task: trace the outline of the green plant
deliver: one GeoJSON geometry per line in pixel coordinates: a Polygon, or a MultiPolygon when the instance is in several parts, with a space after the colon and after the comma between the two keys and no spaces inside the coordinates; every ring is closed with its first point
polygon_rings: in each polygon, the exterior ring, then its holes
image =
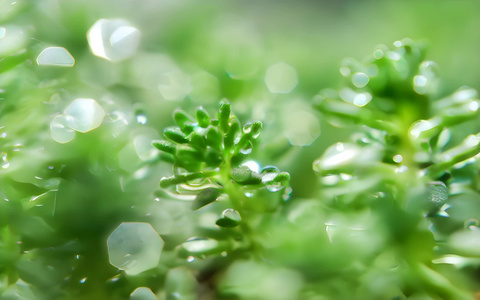
{"type": "MultiPolygon", "coordinates": [[[[449,281],[453,270],[437,264],[453,256],[465,254],[466,249],[462,244],[477,234],[476,227],[470,227],[470,221],[457,215],[449,218],[449,212],[457,213],[456,206],[449,210],[451,197],[459,200],[477,189],[478,175],[476,158],[479,151],[480,136],[472,134],[459,142],[460,136],[465,136],[459,124],[478,119],[479,101],[475,90],[463,86],[451,95],[438,99],[439,83],[436,63],[424,60],[423,46],[408,39],[395,42],[393,48],[379,46],[371,56],[361,63],[351,59],[345,60],[340,70],[342,74],[348,81],[348,86],[339,91],[327,90],[319,94],[316,99],[316,107],[334,124],[359,124],[351,138],[351,142],[335,144],[329,147],[321,157],[313,163],[314,170],[319,174],[324,187],[323,194],[334,210],[351,212],[352,216],[366,214],[374,218],[363,225],[357,224],[357,229],[376,236],[383,240],[363,263],[376,264],[378,259],[387,253],[397,269],[395,278],[403,296],[429,297],[443,299],[470,299],[471,295],[463,290],[467,285],[449,281]],[[466,227],[453,235],[449,235],[463,226],[465,221],[466,227]]],[[[368,291],[379,296],[393,293],[393,287],[385,284],[377,291],[368,291]]],[[[386,276],[393,265],[377,265],[378,271],[386,276]]],[[[331,225],[339,227],[349,224],[348,219],[331,225]]],[[[464,205],[456,201],[453,206],[464,205]]],[[[352,226],[346,230],[356,230],[352,226]]]]}
{"type": "Polygon", "coordinates": [[[179,253],[185,257],[203,257],[214,254],[237,252],[260,259],[262,254],[261,238],[264,227],[271,226],[272,217],[281,208],[282,202],[288,199],[289,187],[289,173],[281,172],[275,166],[268,166],[261,169],[258,163],[247,159],[253,151],[262,127],[262,122],[247,123],[242,127],[238,119],[231,111],[229,102],[222,102],[218,114],[218,118],[212,119],[203,107],[196,108],[195,119],[179,109],[172,114],[178,126],[166,128],[163,134],[166,140],[153,141],[153,145],[164,153],[163,159],[173,163],[174,175],[160,179],[160,187],[167,188],[171,186],[176,188],[175,192],[158,191],[157,195],[174,199],[187,195],[193,198],[191,209],[216,213],[218,220],[206,225],[208,229],[203,231],[200,225],[198,235],[207,237],[207,239],[191,239],[180,246],[179,253]],[[208,206],[214,208],[208,209],[202,208],[208,206]]]}
{"type": "MultiPolygon", "coordinates": [[[[264,5],[269,10],[247,9],[248,4],[231,4],[155,1],[137,8],[133,0],[117,6],[113,1],[0,1],[0,299],[313,299],[473,299],[479,288],[480,253],[478,163],[479,152],[478,95],[473,88],[463,87],[448,95],[457,82],[475,82],[479,71],[469,65],[440,83],[436,64],[425,60],[425,46],[407,39],[395,42],[393,47],[380,46],[365,60],[344,59],[340,70],[346,81],[344,88],[323,90],[309,101],[319,88],[333,85],[337,56],[351,45],[369,44],[372,37],[364,35],[365,3],[375,16],[394,5],[390,19],[403,9],[409,21],[402,29],[415,28],[415,36],[428,35],[439,60],[449,61],[452,49],[463,48],[463,43],[450,43],[452,23],[474,42],[476,23],[474,8],[478,4],[470,0],[452,7],[450,1],[435,1],[435,9],[457,15],[444,25],[424,16],[432,7],[426,4],[379,3],[372,1],[319,2],[264,5]],[[344,31],[347,18],[361,25],[344,31]],[[254,14],[269,22],[249,22],[254,14]],[[438,34],[428,32],[432,21],[438,34]],[[343,25],[330,26],[337,18],[343,25]]],[[[374,40],[399,35],[387,23],[384,37],[374,22],[374,40]]]]}

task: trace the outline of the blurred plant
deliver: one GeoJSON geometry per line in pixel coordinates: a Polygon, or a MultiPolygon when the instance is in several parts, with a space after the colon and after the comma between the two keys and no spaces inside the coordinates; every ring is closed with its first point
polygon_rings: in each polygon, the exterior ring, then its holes
{"type": "Polygon", "coordinates": [[[216,119],[212,119],[206,110],[201,107],[196,109],[195,119],[179,109],[173,113],[177,126],[166,128],[163,133],[165,140],[154,141],[153,145],[164,153],[162,158],[173,163],[175,175],[160,179],[160,187],[167,188],[171,186],[177,187],[175,193],[164,190],[158,192],[159,196],[183,199],[186,194],[192,198],[191,210],[204,210],[205,205],[214,206],[214,209],[205,209],[207,213],[223,210],[214,224],[209,224],[210,232],[197,232],[207,238],[191,238],[180,246],[179,254],[185,257],[204,257],[211,254],[215,254],[244,251],[260,259],[261,253],[260,235],[262,231],[258,227],[267,226],[269,216],[279,210],[283,201],[288,200],[289,186],[289,173],[281,172],[275,166],[268,166],[261,169],[257,162],[247,159],[252,152],[262,127],[262,122],[247,123],[242,127],[236,116],[231,113],[231,105],[227,102],[222,102],[216,119]]]}
{"type": "MultiPolygon", "coordinates": [[[[378,270],[374,277],[395,275],[397,288],[385,286],[380,291],[367,290],[364,296],[388,292],[393,296],[422,297],[431,297],[435,299],[472,299],[465,289],[470,283],[458,285],[451,269],[445,269],[445,265],[433,264],[451,255],[460,255],[459,248],[473,249],[469,238],[478,237],[477,227],[460,230],[462,236],[455,240],[456,245],[452,245],[447,233],[433,225],[449,219],[448,198],[470,193],[477,188],[478,174],[477,155],[480,151],[480,134],[467,136],[460,144],[452,137],[455,126],[478,118],[479,101],[475,90],[463,87],[449,96],[437,100],[439,82],[436,63],[424,60],[423,46],[408,39],[395,42],[393,49],[381,45],[363,63],[347,58],[340,69],[341,74],[348,80],[348,86],[338,91],[325,90],[316,97],[316,106],[331,123],[340,126],[351,124],[361,125],[352,136],[352,142],[338,143],[330,146],[320,158],[313,163],[313,168],[320,176],[323,186],[323,197],[334,211],[343,212],[352,217],[368,213],[373,218],[369,221],[360,221],[354,225],[345,220],[337,220],[327,224],[327,229],[331,243],[349,234],[375,235],[381,240],[363,260],[359,273],[371,274],[373,265],[378,270]],[[389,256],[392,264],[378,265],[378,259],[385,255],[389,256]],[[334,232],[342,227],[345,232],[334,232]]],[[[455,138],[462,134],[462,130],[455,132],[455,138]]]]}

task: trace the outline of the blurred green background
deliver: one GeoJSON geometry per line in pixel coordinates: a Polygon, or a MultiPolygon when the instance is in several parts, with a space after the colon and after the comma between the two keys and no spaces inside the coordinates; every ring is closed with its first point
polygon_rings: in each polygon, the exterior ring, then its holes
{"type": "MultiPolygon", "coordinates": [[[[174,245],[189,237],[191,224],[175,235],[161,221],[166,212],[159,212],[154,195],[159,179],[171,173],[171,165],[162,162],[146,168],[155,155],[149,141],[159,137],[164,127],[173,125],[172,112],[177,106],[193,113],[194,108],[201,105],[213,113],[220,99],[227,98],[242,122],[259,120],[265,123],[259,150],[253,155],[264,165],[273,164],[290,173],[294,199],[317,197],[319,185],[311,164],[330,144],[347,139],[352,128],[337,128],[322,120],[320,114],[312,109],[312,100],[321,89],[341,87],[340,63],[346,57],[362,58],[369,55],[377,44],[390,44],[406,36],[427,45],[427,59],[438,62],[442,79],[439,98],[466,84],[480,90],[480,2],[476,0],[443,0],[369,1],[365,0],[289,1],[261,1],[107,0],[103,1],[67,0],[0,0],[0,27],[5,31],[0,41],[0,151],[1,155],[0,188],[0,224],[2,229],[1,275],[12,281],[15,277],[27,278],[38,286],[48,287],[67,275],[76,279],[63,284],[73,291],[91,290],[96,296],[106,292],[99,285],[78,283],[84,278],[106,278],[118,274],[107,262],[105,239],[120,222],[135,221],[150,222],[169,244],[174,245]],[[93,24],[103,18],[125,20],[141,32],[140,45],[132,56],[117,63],[92,55],[86,35],[93,24]],[[104,108],[106,116],[101,127],[85,133],[77,133],[72,141],[62,145],[51,138],[50,124],[75,98],[93,98],[104,108]],[[291,91],[277,93],[265,83],[268,69],[281,61],[294,69],[298,82],[291,91]],[[65,47],[75,59],[75,67],[37,66],[36,59],[42,50],[52,46],[65,47]],[[60,258],[80,266],[80,271],[72,273],[61,268],[60,258]],[[43,259],[20,258],[19,251],[31,251],[43,259]],[[53,265],[60,270],[46,277],[42,265],[53,265]],[[75,262],[72,255],[81,248],[84,263],[75,262]],[[40,195],[38,206],[30,200],[40,195]],[[48,254],[49,248],[56,249],[55,255],[48,254]]],[[[153,289],[161,280],[146,276],[125,288],[148,282],[153,289]]],[[[466,128],[474,132],[477,125],[466,128]]]]}

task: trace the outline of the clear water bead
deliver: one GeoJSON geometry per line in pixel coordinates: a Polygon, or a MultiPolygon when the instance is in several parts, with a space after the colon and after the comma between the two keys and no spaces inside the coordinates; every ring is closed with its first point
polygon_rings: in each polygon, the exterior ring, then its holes
{"type": "Polygon", "coordinates": [[[68,122],[65,115],[61,114],[56,116],[55,117],[52,121],[51,120],[50,127],[51,135],[53,139],[54,140],[59,143],[67,143],[69,142],[75,138],[75,131],[69,127],[67,126],[68,122]]]}
{"type": "Polygon", "coordinates": [[[130,296],[129,300],[155,300],[157,299],[155,295],[149,288],[145,287],[140,287],[136,289],[135,289],[130,296]]]}
{"type": "Polygon", "coordinates": [[[68,126],[74,130],[84,133],[92,130],[100,126],[103,121],[105,114],[103,109],[94,99],[84,98],[77,98],[66,108],[65,113],[68,126]]]}
{"type": "Polygon", "coordinates": [[[370,80],[370,79],[367,74],[366,74],[362,72],[355,72],[352,76],[351,80],[352,80],[353,85],[357,87],[358,88],[362,88],[366,86],[370,80]]]}
{"type": "Polygon", "coordinates": [[[305,109],[295,109],[293,105],[289,105],[284,116],[285,120],[285,135],[291,145],[298,146],[308,146],[312,144],[320,135],[321,131],[320,124],[318,118],[312,113],[305,109]]]}
{"type": "Polygon", "coordinates": [[[157,266],[159,262],[161,253],[165,243],[149,223],[137,223],[133,222],[131,223],[123,223],[114,230],[108,238],[107,243],[110,263],[114,266],[120,269],[125,270],[128,275],[135,275],[157,266]]]}
{"type": "Polygon", "coordinates": [[[140,42],[141,32],[136,28],[130,25],[130,23],[122,19],[100,19],[91,27],[87,33],[87,39],[93,54],[108,60],[115,62],[126,59],[134,55],[138,48],[140,42]]]}
{"type": "Polygon", "coordinates": [[[61,47],[48,47],[43,50],[38,56],[36,60],[38,65],[47,66],[73,67],[75,63],[75,59],[73,57],[65,48],[61,47]]]}
{"type": "Polygon", "coordinates": [[[296,70],[291,66],[283,62],[280,62],[273,65],[268,68],[266,73],[265,80],[267,87],[271,93],[289,93],[297,86],[298,82],[298,78],[296,70]]]}

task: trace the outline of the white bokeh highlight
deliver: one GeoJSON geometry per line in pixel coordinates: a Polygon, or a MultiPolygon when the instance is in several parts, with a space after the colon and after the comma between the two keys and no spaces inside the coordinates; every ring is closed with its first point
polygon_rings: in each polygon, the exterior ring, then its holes
{"type": "Polygon", "coordinates": [[[271,93],[289,93],[297,86],[298,82],[298,78],[297,74],[296,69],[289,65],[283,62],[280,62],[273,65],[268,68],[265,77],[265,83],[267,87],[271,93]]]}
{"type": "Polygon", "coordinates": [[[130,223],[122,223],[111,233],[107,240],[109,260],[112,265],[124,271],[129,275],[136,275],[147,270],[154,268],[158,265],[163,248],[164,242],[149,223],[132,222],[130,223]]]}
{"type": "Polygon", "coordinates": [[[136,52],[140,43],[141,33],[138,29],[130,25],[130,23],[122,19],[100,19],[87,31],[87,39],[90,47],[93,54],[97,56],[113,62],[118,62],[133,56],[136,52]]]}
{"type": "Polygon", "coordinates": [[[41,66],[51,66],[72,67],[75,65],[75,60],[71,54],[65,48],[61,47],[47,47],[39,54],[36,60],[37,64],[41,66]]]}

